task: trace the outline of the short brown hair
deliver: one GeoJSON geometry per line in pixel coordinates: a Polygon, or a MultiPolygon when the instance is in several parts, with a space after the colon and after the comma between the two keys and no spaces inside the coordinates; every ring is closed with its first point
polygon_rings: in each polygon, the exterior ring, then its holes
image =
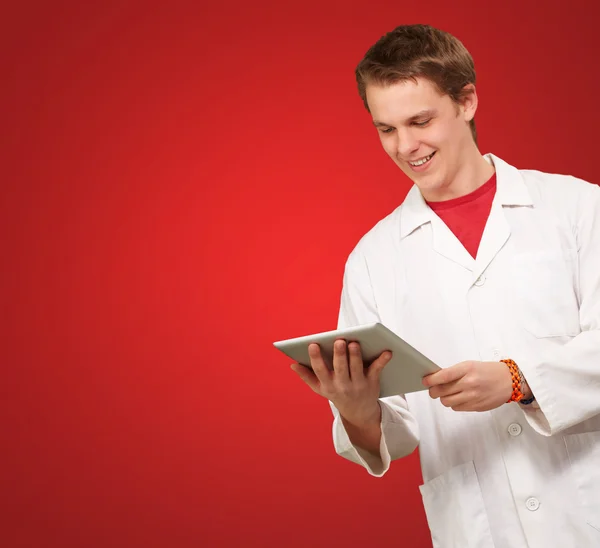
{"type": "MultiPolygon", "coordinates": [[[[464,90],[465,85],[476,83],[476,75],[472,56],[459,40],[447,32],[425,25],[405,25],[398,27],[381,37],[367,52],[356,68],[355,72],[360,96],[365,106],[369,110],[366,94],[366,88],[368,84],[388,85],[407,80],[416,81],[418,76],[429,80],[444,94],[448,95],[457,105],[469,93],[464,90]]],[[[469,123],[473,137],[477,143],[477,136],[474,118],[469,123]]]]}

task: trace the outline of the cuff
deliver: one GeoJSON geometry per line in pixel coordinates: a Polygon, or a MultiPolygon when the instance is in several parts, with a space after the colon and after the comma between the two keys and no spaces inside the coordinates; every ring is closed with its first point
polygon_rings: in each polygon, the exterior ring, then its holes
{"type": "Polygon", "coordinates": [[[362,466],[367,470],[369,474],[375,477],[381,477],[388,471],[391,461],[391,456],[389,452],[385,437],[385,423],[389,421],[391,412],[384,403],[380,401],[382,416],[380,426],[382,432],[379,449],[381,454],[378,456],[352,444],[344,427],[338,411],[332,406],[335,416],[333,427],[334,444],[337,452],[343,457],[362,466]]]}

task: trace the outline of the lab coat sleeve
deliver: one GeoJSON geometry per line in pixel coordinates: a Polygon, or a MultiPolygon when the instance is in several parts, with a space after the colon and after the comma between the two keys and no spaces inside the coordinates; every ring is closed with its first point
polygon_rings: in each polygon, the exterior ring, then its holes
{"type": "Polygon", "coordinates": [[[552,353],[541,357],[537,364],[519,364],[537,400],[533,405],[521,406],[528,422],[540,434],[548,436],[556,434],[600,413],[600,187],[588,184],[582,186],[582,191],[577,203],[577,212],[575,228],[579,266],[579,307],[581,332],[564,346],[554,349],[552,353]]]}
{"type": "MultiPolygon", "coordinates": [[[[330,402],[334,417],[333,428],[333,437],[335,450],[341,456],[366,468],[370,475],[382,477],[389,468],[391,461],[411,454],[419,444],[417,421],[410,412],[405,398],[400,395],[379,399],[382,413],[381,426],[382,434],[380,446],[380,458],[352,444],[344,427],[339,413],[335,406],[330,402]]],[[[366,259],[355,249],[346,263],[338,322],[338,329],[381,321],[377,309],[370,280],[366,259]]]]}

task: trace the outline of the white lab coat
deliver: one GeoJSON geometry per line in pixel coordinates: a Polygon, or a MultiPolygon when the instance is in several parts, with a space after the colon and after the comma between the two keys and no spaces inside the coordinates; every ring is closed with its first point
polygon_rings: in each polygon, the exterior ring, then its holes
{"type": "Polygon", "coordinates": [[[383,476],[393,460],[408,455],[419,445],[424,484],[420,488],[435,548],[572,548],[600,547],[600,188],[573,177],[517,169],[491,154],[485,156],[496,167],[497,191],[476,259],[472,258],[447,227],[426,204],[416,186],[411,189],[403,204],[366,234],[351,253],[346,264],[339,317],[339,328],[380,321],[444,368],[465,360],[491,361],[509,357],[517,361],[538,401],[531,406],[508,403],[491,412],[456,412],[431,399],[426,391],[382,399],[381,461],[352,445],[334,406],[333,444],[340,455],[365,467],[372,475],[383,476]]]}

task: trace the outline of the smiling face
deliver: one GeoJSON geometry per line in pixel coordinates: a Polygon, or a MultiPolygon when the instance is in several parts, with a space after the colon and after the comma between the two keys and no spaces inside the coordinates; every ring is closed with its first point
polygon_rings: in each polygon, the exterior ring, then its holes
{"type": "Polygon", "coordinates": [[[477,97],[474,87],[461,104],[457,104],[447,95],[441,94],[435,85],[425,78],[417,78],[416,82],[410,79],[389,85],[367,84],[366,91],[368,106],[385,151],[400,168],[418,187],[426,200],[439,201],[465,194],[483,182],[477,175],[482,169],[481,157],[468,123],[473,119],[477,106],[477,97]]]}

